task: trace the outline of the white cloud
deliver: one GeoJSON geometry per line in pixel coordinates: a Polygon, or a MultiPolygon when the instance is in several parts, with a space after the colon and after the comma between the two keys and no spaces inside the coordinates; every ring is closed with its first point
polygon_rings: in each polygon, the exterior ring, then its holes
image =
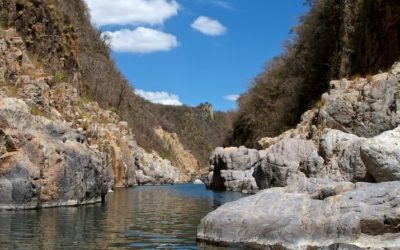
{"type": "Polygon", "coordinates": [[[229,101],[233,101],[235,102],[239,99],[240,95],[234,94],[230,95],[224,96],[224,99],[229,101]]]}
{"type": "Polygon", "coordinates": [[[85,0],[90,10],[92,21],[98,27],[109,25],[129,25],[146,24],[153,25],[162,24],[167,19],[178,14],[178,11],[180,7],[178,3],[174,0],[170,1],[171,0],[85,0]]]}
{"type": "Polygon", "coordinates": [[[214,4],[226,9],[230,10],[234,10],[234,8],[228,3],[224,1],[220,0],[215,0],[217,1],[213,1],[214,4]]]}
{"type": "Polygon", "coordinates": [[[221,35],[225,33],[227,29],[217,20],[214,20],[208,17],[203,16],[199,16],[191,25],[192,28],[204,34],[213,36],[217,36],[221,35]]]}
{"type": "Polygon", "coordinates": [[[179,99],[179,96],[164,91],[154,92],[137,89],[135,92],[136,94],[153,103],[155,103],[165,105],[181,106],[182,104],[179,99]]]}
{"type": "Polygon", "coordinates": [[[178,42],[176,37],[170,34],[160,31],[148,28],[139,27],[134,30],[124,29],[112,32],[111,31],[107,31],[102,34],[110,45],[112,50],[116,52],[141,53],[148,53],[160,51],[168,51],[178,46],[178,42]]]}

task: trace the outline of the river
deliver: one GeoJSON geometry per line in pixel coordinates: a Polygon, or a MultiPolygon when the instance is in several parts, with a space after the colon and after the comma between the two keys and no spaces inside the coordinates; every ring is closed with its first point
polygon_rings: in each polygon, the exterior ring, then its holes
{"type": "Polygon", "coordinates": [[[107,201],[105,205],[99,204],[77,207],[67,207],[28,211],[0,212],[0,249],[221,249],[217,247],[196,243],[196,233],[197,227],[202,217],[222,204],[244,197],[244,194],[233,192],[214,192],[206,189],[204,185],[182,184],[170,186],[142,186],[126,189],[119,189],[107,196],[107,201]]]}

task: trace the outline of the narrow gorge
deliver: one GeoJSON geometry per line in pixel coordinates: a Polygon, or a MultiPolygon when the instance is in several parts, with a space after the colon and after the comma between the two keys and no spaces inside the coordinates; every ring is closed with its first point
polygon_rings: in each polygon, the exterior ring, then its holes
{"type": "Polygon", "coordinates": [[[343,0],[255,1],[251,3],[238,1],[118,0],[0,0],[0,249],[266,249],[275,250],[400,249],[400,3],[396,0],[343,0]],[[260,73],[260,63],[267,61],[260,73]]]}

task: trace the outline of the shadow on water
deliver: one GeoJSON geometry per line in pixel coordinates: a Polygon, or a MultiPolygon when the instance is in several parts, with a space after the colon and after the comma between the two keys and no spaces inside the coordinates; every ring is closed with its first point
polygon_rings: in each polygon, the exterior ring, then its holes
{"type": "Polygon", "coordinates": [[[196,243],[196,235],[197,227],[202,217],[219,206],[227,202],[233,201],[245,196],[241,193],[227,192],[215,192],[207,190],[203,185],[184,184],[186,185],[162,186],[142,186],[129,189],[118,189],[112,194],[108,196],[106,205],[97,204],[88,206],[78,207],[46,209],[37,211],[0,212],[0,249],[215,249],[216,247],[196,243]]]}

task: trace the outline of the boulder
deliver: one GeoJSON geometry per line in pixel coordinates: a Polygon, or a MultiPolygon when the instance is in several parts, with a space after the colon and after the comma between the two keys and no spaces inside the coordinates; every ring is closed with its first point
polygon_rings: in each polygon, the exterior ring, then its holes
{"type": "Polygon", "coordinates": [[[362,158],[368,170],[377,182],[392,181],[400,181],[400,127],[393,130],[387,131],[373,138],[366,140],[361,146],[361,150],[362,158]]]}
{"type": "Polygon", "coordinates": [[[375,183],[336,183],[329,180],[304,180],[301,185],[291,186],[284,188],[273,188],[261,191],[254,195],[223,205],[203,218],[197,232],[198,239],[203,241],[253,246],[257,244],[260,248],[269,249],[359,249],[363,248],[374,249],[396,249],[400,244],[400,230],[398,226],[400,221],[400,211],[394,208],[400,206],[400,182],[375,183]]]}
{"type": "Polygon", "coordinates": [[[287,185],[287,180],[293,175],[299,173],[301,163],[309,159],[312,154],[317,154],[317,150],[312,141],[300,139],[289,138],[280,140],[279,142],[268,148],[264,157],[261,158],[260,163],[256,168],[253,175],[259,188],[263,189],[271,187],[282,187],[287,185]]]}
{"type": "Polygon", "coordinates": [[[237,147],[223,148],[219,147],[214,150],[209,159],[210,165],[208,177],[206,179],[206,184],[208,188],[215,190],[239,191],[249,193],[254,193],[258,191],[257,185],[253,176],[254,168],[258,163],[260,158],[260,153],[256,150],[243,147],[235,148],[237,147]]]}
{"type": "Polygon", "coordinates": [[[201,179],[197,179],[192,183],[198,185],[203,185],[204,184],[203,181],[199,180],[201,179]]]}
{"type": "Polygon", "coordinates": [[[323,159],[324,164],[319,167],[312,176],[314,177],[327,178],[338,181],[348,181],[352,182],[361,181],[373,181],[364,164],[361,158],[360,148],[362,143],[366,141],[366,139],[352,134],[345,133],[341,131],[332,129],[323,129],[319,147],[319,152],[323,159]]]}

